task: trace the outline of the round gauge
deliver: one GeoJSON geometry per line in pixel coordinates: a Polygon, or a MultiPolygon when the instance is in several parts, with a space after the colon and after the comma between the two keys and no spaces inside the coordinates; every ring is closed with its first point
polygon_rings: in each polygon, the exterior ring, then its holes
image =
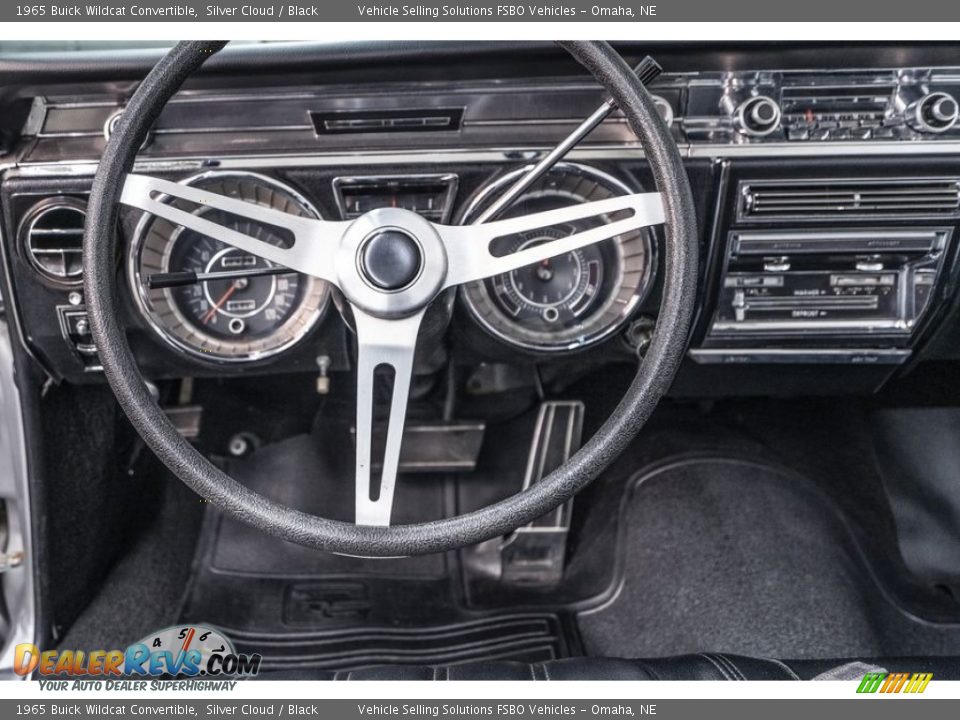
{"type": "MultiPolygon", "coordinates": [[[[155,216],[145,215],[136,228],[131,248],[129,276],[143,315],[164,340],[193,355],[219,361],[247,361],[267,358],[292,346],[314,327],[323,314],[330,296],[329,286],[321,280],[296,273],[256,275],[257,270],[269,271],[276,264],[155,216]],[[249,277],[210,280],[175,288],[149,289],[145,281],[151,274],[175,272],[217,273],[241,271],[253,271],[249,277]]],[[[183,181],[187,184],[296,215],[319,218],[317,210],[296,191],[272,179],[250,173],[210,172],[183,181]]],[[[276,229],[208,207],[197,208],[177,199],[174,203],[229,228],[277,246],[288,246],[288,240],[276,229]]]]}
{"type": "Polygon", "coordinates": [[[185,625],[171,626],[150,634],[140,640],[136,645],[143,645],[151,652],[170,651],[176,658],[193,650],[196,656],[191,664],[197,668],[206,668],[213,654],[228,655],[235,655],[236,651],[232,642],[217,629],[202,625],[183,624],[185,625]]]}
{"type": "MultiPolygon", "coordinates": [[[[581,348],[600,341],[620,328],[650,288],[654,268],[652,235],[648,229],[642,229],[513,271],[463,286],[462,296],[470,312],[488,332],[511,345],[537,351],[563,351],[581,348]]],[[[571,164],[559,164],[532,185],[510,207],[503,217],[514,217],[609,198],[634,192],[620,181],[593,168],[571,164]]],[[[596,224],[596,220],[574,222],[496,239],[492,251],[497,255],[504,255],[588,229],[596,224]]],[[[528,168],[522,168],[483,188],[464,213],[463,221],[467,223],[479,214],[528,168]]]]}

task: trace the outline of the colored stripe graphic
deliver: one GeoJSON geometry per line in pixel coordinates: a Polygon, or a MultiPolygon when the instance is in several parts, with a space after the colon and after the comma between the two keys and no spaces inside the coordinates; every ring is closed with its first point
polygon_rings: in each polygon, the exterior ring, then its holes
{"type": "Polygon", "coordinates": [[[903,692],[910,693],[923,693],[932,678],[932,673],[914,673],[907,687],[903,692]]]}
{"type": "Polygon", "coordinates": [[[886,673],[866,673],[863,678],[860,685],[857,690],[857,693],[876,693],[882,682],[887,677],[886,673]]]}
{"type": "Polygon", "coordinates": [[[880,690],[881,693],[896,693],[900,691],[908,676],[906,673],[894,673],[889,675],[880,690]]]}
{"type": "Polygon", "coordinates": [[[856,692],[864,694],[880,693],[885,694],[905,693],[916,694],[923,693],[933,677],[932,673],[879,673],[868,673],[864,675],[856,692]]]}

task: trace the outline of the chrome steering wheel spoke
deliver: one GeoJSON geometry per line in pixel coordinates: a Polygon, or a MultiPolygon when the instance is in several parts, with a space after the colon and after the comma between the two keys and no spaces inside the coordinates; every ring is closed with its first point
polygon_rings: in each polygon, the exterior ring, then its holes
{"type": "Polygon", "coordinates": [[[253,203],[200,189],[196,187],[149,176],[130,174],[126,177],[120,200],[122,204],[142,210],[175,224],[222,242],[243,251],[299,272],[333,282],[336,278],[335,267],[332,261],[348,222],[333,222],[298,216],[253,203]],[[293,237],[292,247],[277,246],[204,217],[206,209],[215,210],[261,225],[271,226],[293,237]],[[172,205],[171,200],[180,200],[199,207],[195,213],[172,205]]]}
{"type": "Polygon", "coordinates": [[[353,311],[358,347],[357,372],[356,450],[356,512],[355,521],[357,525],[390,526],[395,487],[397,476],[416,345],[424,310],[405,318],[380,319],[354,307],[353,311]],[[373,445],[375,392],[377,373],[385,369],[392,372],[393,378],[389,409],[386,439],[378,490],[373,484],[375,462],[373,445]]]}
{"type": "Polygon", "coordinates": [[[664,223],[665,218],[661,195],[657,193],[642,193],[628,195],[541,212],[480,225],[458,226],[436,226],[441,237],[447,254],[448,267],[444,287],[450,287],[510,272],[638,229],[664,223]],[[543,229],[571,222],[597,220],[602,224],[502,256],[493,255],[491,244],[499,238],[543,229]]]}

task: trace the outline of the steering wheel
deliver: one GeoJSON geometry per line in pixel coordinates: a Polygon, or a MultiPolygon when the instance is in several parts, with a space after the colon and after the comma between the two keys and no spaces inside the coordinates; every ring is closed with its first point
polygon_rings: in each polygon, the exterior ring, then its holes
{"type": "Polygon", "coordinates": [[[695,297],[698,239],[692,194],[678,150],[646,89],[619,55],[607,43],[577,42],[560,43],[591,73],[617,103],[643,147],[659,192],[629,195],[475,226],[454,227],[435,224],[412,212],[393,208],[375,210],[350,222],[334,222],[296,216],[182,184],[131,173],[136,154],[154,121],[183,82],[226,43],[183,42],[175,46],[152,70],[133,95],[105,149],[92,185],[83,245],[85,294],[91,329],[108,382],[135,429],[166,466],[187,485],[226,514],[283,539],[322,550],[354,555],[390,557],[446,551],[503,535],[558,507],[600,474],[630,443],[671,383],[684,353],[695,297]],[[666,229],[665,274],[659,319],[649,347],[627,392],[603,426],[568,462],[523,492],[469,514],[417,524],[389,525],[414,355],[421,320],[429,303],[447,288],[514,270],[643,227],[663,223],[666,229]],[[354,524],[330,520],[287,507],[244,487],[213,465],[180,435],[148,391],[118,319],[115,263],[119,204],[134,207],[283,266],[337,285],[352,308],[357,333],[356,519],[354,524]],[[393,369],[394,380],[380,490],[370,487],[374,372],[383,365],[393,369]],[[603,221],[581,232],[501,257],[490,251],[496,238],[583,219],[603,221]],[[166,203],[171,198],[276,228],[294,241],[291,247],[277,247],[208,219],[213,214],[188,212],[166,203]]]}

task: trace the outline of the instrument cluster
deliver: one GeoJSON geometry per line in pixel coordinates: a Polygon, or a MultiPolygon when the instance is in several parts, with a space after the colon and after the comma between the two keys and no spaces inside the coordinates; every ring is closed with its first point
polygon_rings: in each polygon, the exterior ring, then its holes
{"type": "MultiPolygon", "coordinates": [[[[221,363],[255,362],[276,356],[306,339],[328,311],[334,290],[323,281],[275,266],[270,262],[146,213],[137,223],[128,247],[127,276],[137,307],[150,329],[167,344],[195,358],[221,363]],[[189,283],[162,283],[159,278],[193,278],[189,283]]],[[[519,350],[537,353],[568,352],[590,347],[620,330],[649,291],[653,280],[655,243],[649,230],[640,230],[458,289],[459,299],[469,316],[494,340],[519,350]]],[[[431,221],[469,223],[527,168],[519,168],[481,186],[454,216],[458,179],[456,174],[334,178],[331,188],[341,219],[351,219],[378,207],[401,207],[418,212],[431,221]]],[[[535,182],[503,214],[512,217],[636,192],[620,180],[589,166],[561,163],[535,182]]],[[[300,216],[321,218],[317,206],[290,184],[262,174],[236,171],[207,171],[180,182],[300,216]]],[[[581,223],[570,223],[538,231],[498,238],[494,253],[503,255],[586,229],[581,223]]],[[[259,226],[245,218],[222,216],[213,221],[281,247],[288,241],[275,227],[259,226]]],[[[179,208],[194,213],[225,213],[202,206],[179,208]]]]}
{"type": "MultiPolygon", "coordinates": [[[[518,270],[464,286],[461,294],[470,313],[485,330],[507,344],[524,349],[545,352],[570,351],[593,345],[620,329],[649,291],[655,265],[653,261],[654,246],[649,230],[639,230],[518,270]]],[[[597,201],[634,192],[622,182],[603,172],[584,165],[561,164],[551,170],[524,192],[507,210],[504,217],[515,217],[577,204],[597,201]]],[[[583,222],[575,222],[500,239],[503,255],[589,229],[583,222]]],[[[522,168],[504,176],[482,189],[465,211],[462,221],[467,222],[478,215],[527,169],[522,168]]]]}
{"type": "MultiPolygon", "coordinates": [[[[229,362],[263,360],[294,346],[316,326],[329,305],[330,287],[324,281],[294,272],[279,273],[273,263],[152,215],[143,215],[131,241],[128,276],[132,292],[145,319],[162,339],[191,355],[210,360],[229,362]],[[200,276],[241,270],[249,275],[232,279],[210,279],[173,287],[151,287],[150,276],[174,273],[190,273],[200,276]]],[[[289,186],[257,173],[208,172],[183,181],[204,189],[300,216],[320,218],[315,206],[289,186]]],[[[287,241],[274,229],[212,209],[217,223],[280,247],[287,241]]],[[[191,211],[203,213],[210,209],[201,207],[191,211]]]]}

